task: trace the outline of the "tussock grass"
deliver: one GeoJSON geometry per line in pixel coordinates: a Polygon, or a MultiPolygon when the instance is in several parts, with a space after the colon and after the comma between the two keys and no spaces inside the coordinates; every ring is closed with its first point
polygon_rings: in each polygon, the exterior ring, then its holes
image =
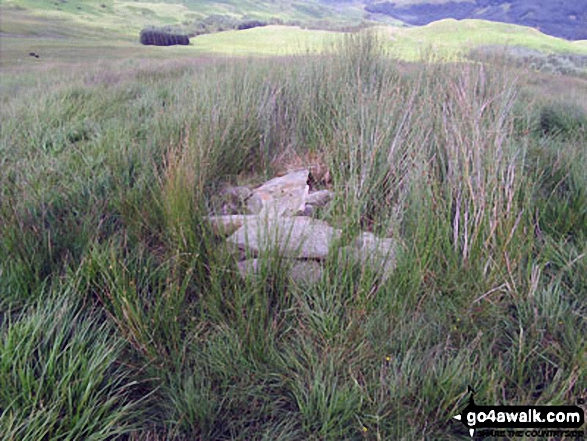
{"type": "Polygon", "coordinates": [[[133,431],[140,411],[131,396],[137,384],[130,379],[130,372],[121,366],[119,361],[125,343],[112,333],[112,327],[95,313],[84,311],[79,303],[71,299],[69,293],[64,292],[61,297],[49,297],[39,301],[23,310],[18,314],[5,316],[2,325],[0,377],[1,390],[0,401],[1,414],[0,425],[4,439],[34,440],[43,439],[109,439],[133,431]]]}
{"type": "Polygon", "coordinates": [[[538,99],[508,67],[466,63],[401,65],[386,54],[385,45],[371,34],[349,36],[320,56],[222,61],[164,67],[154,64],[127,68],[114,78],[110,70],[71,73],[70,80],[4,100],[0,146],[0,280],[3,351],[3,423],[9,439],[38,439],[50,435],[112,437],[130,432],[129,439],[460,439],[469,435],[451,419],[467,403],[467,385],[475,387],[478,403],[571,404],[587,390],[584,342],[587,286],[585,136],[581,114],[552,100],[538,99]],[[322,281],[311,287],[296,286],[285,278],[287,263],[271,252],[261,259],[259,275],[241,280],[232,253],[203,220],[218,189],[229,183],[259,183],[292,164],[312,166],[315,159],[330,171],[335,200],[319,215],[343,230],[342,246],[361,230],[395,238],[399,244],[397,270],[384,282],[368,269],[351,265],[336,254],[326,262],[322,281]],[[545,131],[545,109],[552,113],[545,131]]]}

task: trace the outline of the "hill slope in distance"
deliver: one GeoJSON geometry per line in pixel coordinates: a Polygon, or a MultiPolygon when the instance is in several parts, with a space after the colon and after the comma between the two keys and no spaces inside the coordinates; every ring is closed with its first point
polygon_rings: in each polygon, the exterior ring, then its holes
{"type": "Polygon", "coordinates": [[[572,0],[481,0],[440,2],[432,0],[424,1],[405,0],[396,2],[382,1],[369,1],[364,8],[371,13],[383,14],[412,25],[425,25],[435,21],[448,18],[461,19],[481,19],[533,27],[547,34],[571,40],[582,40],[587,39],[587,2],[572,0]]]}

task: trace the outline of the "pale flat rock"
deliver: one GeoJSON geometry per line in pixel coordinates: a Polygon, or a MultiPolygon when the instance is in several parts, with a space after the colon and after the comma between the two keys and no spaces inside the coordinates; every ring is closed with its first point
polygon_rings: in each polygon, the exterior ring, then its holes
{"type": "Polygon", "coordinates": [[[307,183],[309,174],[308,170],[301,170],[289,173],[284,176],[272,179],[253,191],[248,206],[249,210],[253,213],[264,213],[274,216],[293,216],[304,209],[309,187],[307,183]]]}
{"type": "Polygon", "coordinates": [[[316,210],[314,206],[310,204],[305,204],[304,210],[300,213],[298,213],[299,216],[314,217],[316,210]]]}
{"type": "Polygon", "coordinates": [[[243,202],[247,199],[252,195],[252,190],[247,187],[241,186],[236,186],[234,187],[228,187],[223,190],[221,194],[225,197],[230,199],[236,202],[243,202]]]}
{"type": "Polygon", "coordinates": [[[307,217],[287,217],[259,216],[258,218],[249,220],[231,236],[226,240],[230,243],[235,244],[240,249],[251,251],[256,255],[271,253],[276,248],[280,256],[291,258],[324,259],[328,256],[329,247],[332,241],[340,238],[341,231],[333,228],[325,222],[307,217]]]}
{"type": "Polygon", "coordinates": [[[300,188],[306,186],[308,181],[309,172],[306,168],[288,173],[283,176],[274,178],[266,182],[254,190],[255,192],[262,191],[271,193],[277,195],[281,193],[283,189],[292,188],[290,187],[300,188]]]}
{"type": "Polygon", "coordinates": [[[371,233],[363,232],[353,242],[351,246],[342,247],[339,251],[339,257],[343,257],[350,258],[352,261],[361,265],[368,265],[371,269],[379,274],[382,280],[387,279],[396,267],[396,252],[397,244],[395,240],[388,238],[378,238],[371,233]]]}
{"type": "Polygon", "coordinates": [[[321,190],[316,192],[310,193],[306,198],[306,203],[316,207],[322,207],[328,204],[333,198],[333,196],[331,192],[327,190],[321,190]]]}
{"type": "Polygon", "coordinates": [[[227,215],[246,214],[247,210],[247,201],[252,194],[252,190],[243,186],[237,186],[233,187],[228,187],[221,191],[219,195],[216,198],[221,207],[218,214],[227,215]]]}
{"type": "Polygon", "coordinates": [[[222,236],[230,236],[247,222],[256,222],[258,216],[252,215],[220,215],[218,216],[210,216],[207,218],[210,223],[215,234],[222,236]]]}
{"type": "Polygon", "coordinates": [[[363,250],[370,253],[374,252],[378,254],[395,258],[396,240],[389,238],[379,238],[368,232],[362,232],[355,240],[353,244],[356,248],[363,250]]]}
{"type": "MultiPolygon", "coordinates": [[[[318,283],[322,278],[323,268],[320,262],[328,257],[330,250],[334,251],[332,245],[340,240],[342,232],[323,221],[311,218],[317,207],[323,207],[333,199],[332,193],[326,189],[309,194],[308,177],[308,170],[299,170],[271,180],[252,191],[246,187],[231,187],[224,190],[220,195],[230,210],[239,210],[238,214],[207,217],[216,234],[228,236],[227,243],[238,255],[238,270],[243,278],[259,273],[261,258],[295,259],[283,262],[289,270],[288,275],[292,282],[301,285],[318,283]],[[252,214],[239,214],[244,211],[252,214]]],[[[339,257],[374,272],[381,281],[387,279],[395,269],[397,244],[394,239],[377,237],[371,233],[362,232],[349,245],[336,250],[339,257]]]]}

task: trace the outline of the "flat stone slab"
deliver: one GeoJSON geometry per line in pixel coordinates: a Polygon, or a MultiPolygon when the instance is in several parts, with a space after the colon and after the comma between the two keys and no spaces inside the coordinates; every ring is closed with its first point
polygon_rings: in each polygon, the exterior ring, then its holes
{"type": "Polygon", "coordinates": [[[308,182],[309,170],[298,170],[270,180],[254,190],[251,196],[247,202],[247,206],[250,212],[254,214],[260,214],[265,213],[274,216],[293,216],[304,209],[307,195],[309,190],[308,182]]]}
{"type": "Polygon", "coordinates": [[[395,268],[397,243],[393,238],[379,238],[368,232],[363,232],[346,246],[334,249],[333,244],[339,246],[342,234],[341,230],[331,227],[328,223],[311,217],[317,207],[322,207],[332,200],[333,194],[326,190],[309,193],[308,170],[304,169],[292,172],[280,177],[274,178],[252,191],[245,187],[232,187],[225,189],[221,195],[229,212],[238,210],[242,213],[247,211],[252,214],[231,214],[207,217],[214,231],[218,235],[228,236],[227,242],[238,255],[238,268],[243,277],[258,273],[259,261],[256,257],[271,259],[276,257],[293,260],[286,262],[291,281],[300,284],[315,283],[322,278],[323,269],[321,261],[327,259],[331,251],[349,263],[374,271],[379,279],[386,280],[395,268]]]}
{"type": "Polygon", "coordinates": [[[328,204],[333,198],[333,196],[331,192],[327,190],[321,190],[316,192],[310,193],[306,198],[306,204],[308,204],[319,207],[322,207],[328,204]]]}
{"type": "Polygon", "coordinates": [[[243,279],[249,276],[257,274],[259,269],[259,259],[249,259],[238,262],[237,266],[240,274],[243,279]]]}
{"type": "Polygon", "coordinates": [[[362,232],[355,240],[353,244],[355,248],[359,249],[368,254],[372,254],[373,253],[393,259],[395,258],[396,242],[394,239],[388,238],[379,238],[368,232],[362,232]]]}
{"type": "Polygon", "coordinates": [[[255,215],[219,215],[217,216],[210,216],[207,218],[210,223],[215,234],[222,236],[229,236],[231,235],[245,224],[245,222],[254,220],[258,217],[255,215]]]}
{"type": "Polygon", "coordinates": [[[218,194],[213,197],[212,200],[215,206],[213,210],[217,215],[228,215],[247,214],[247,201],[253,193],[248,187],[240,186],[235,186],[233,187],[226,187],[218,194]]]}
{"type": "Polygon", "coordinates": [[[271,253],[275,249],[281,256],[289,258],[314,259],[320,260],[328,256],[329,248],[332,241],[340,238],[341,231],[333,228],[325,222],[307,217],[284,217],[258,216],[257,218],[247,219],[243,226],[226,240],[230,243],[235,244],[240,249],[251,252],[255,255],[271,253]]]}
{"type": "Polygon", "coordinates": [[[380,275],[381,280],[387,279],[396,267],[396,256],[397,244],[395,240],[390,238],[378,238],[371,233],[364,232],[354,240],[350,246],[342,247],[339,251],[339,257],[345,256],[349,258],[354,262],[363,266],[367,266],[380,275]]]}
{"type": "Polygon", "coordinates": [[[235,202],[242,203],[252,195],[252,191],[248,187],[240,186],[233,187],[228,187],[223,190],[221,194],[228,199],[230,199],[235,202]]]}

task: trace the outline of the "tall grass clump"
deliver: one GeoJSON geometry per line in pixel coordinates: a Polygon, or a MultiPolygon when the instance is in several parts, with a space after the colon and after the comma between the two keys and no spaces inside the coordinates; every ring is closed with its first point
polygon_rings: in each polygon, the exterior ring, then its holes
{"type": "Polygon", "coordinates": [[[465,268],[472,260],[485,267],[483,279],[487,280],[487,272],[497,267],[506,268],[506,260],[514,257],[522,244],[529,247],[528,237],[519,234],[525,229],[527,220],[523,170],[525,153],[523,144],[515,139],[514,122],[515,85],[480,66],[464,65],[450,79],[436,83],[430,96],[437,97],[435,114],[439,120],[434,121],[435,129],[432,153],[436,170],[435,182],[439,191],[437,204],[445,219],[450,220],[449,238],[454,252],[465,268]]]}
{"type": "Polygon", "coordinates": [[[119,364],[119,358],[124,347],[123,341],[115,335],[110,324],[100,319],[98,314],[84,310],[79,303],[64,296],[60,298],[54,297],[45,303],[40,302],[23,310],[17,315],[4,317],[1,330],[0,395],[0,427],[5,440],[70,439],[109,439],[131,432],[138,419],[139,411],[132,399],[134,385],[127,370],[119,364]]]}

